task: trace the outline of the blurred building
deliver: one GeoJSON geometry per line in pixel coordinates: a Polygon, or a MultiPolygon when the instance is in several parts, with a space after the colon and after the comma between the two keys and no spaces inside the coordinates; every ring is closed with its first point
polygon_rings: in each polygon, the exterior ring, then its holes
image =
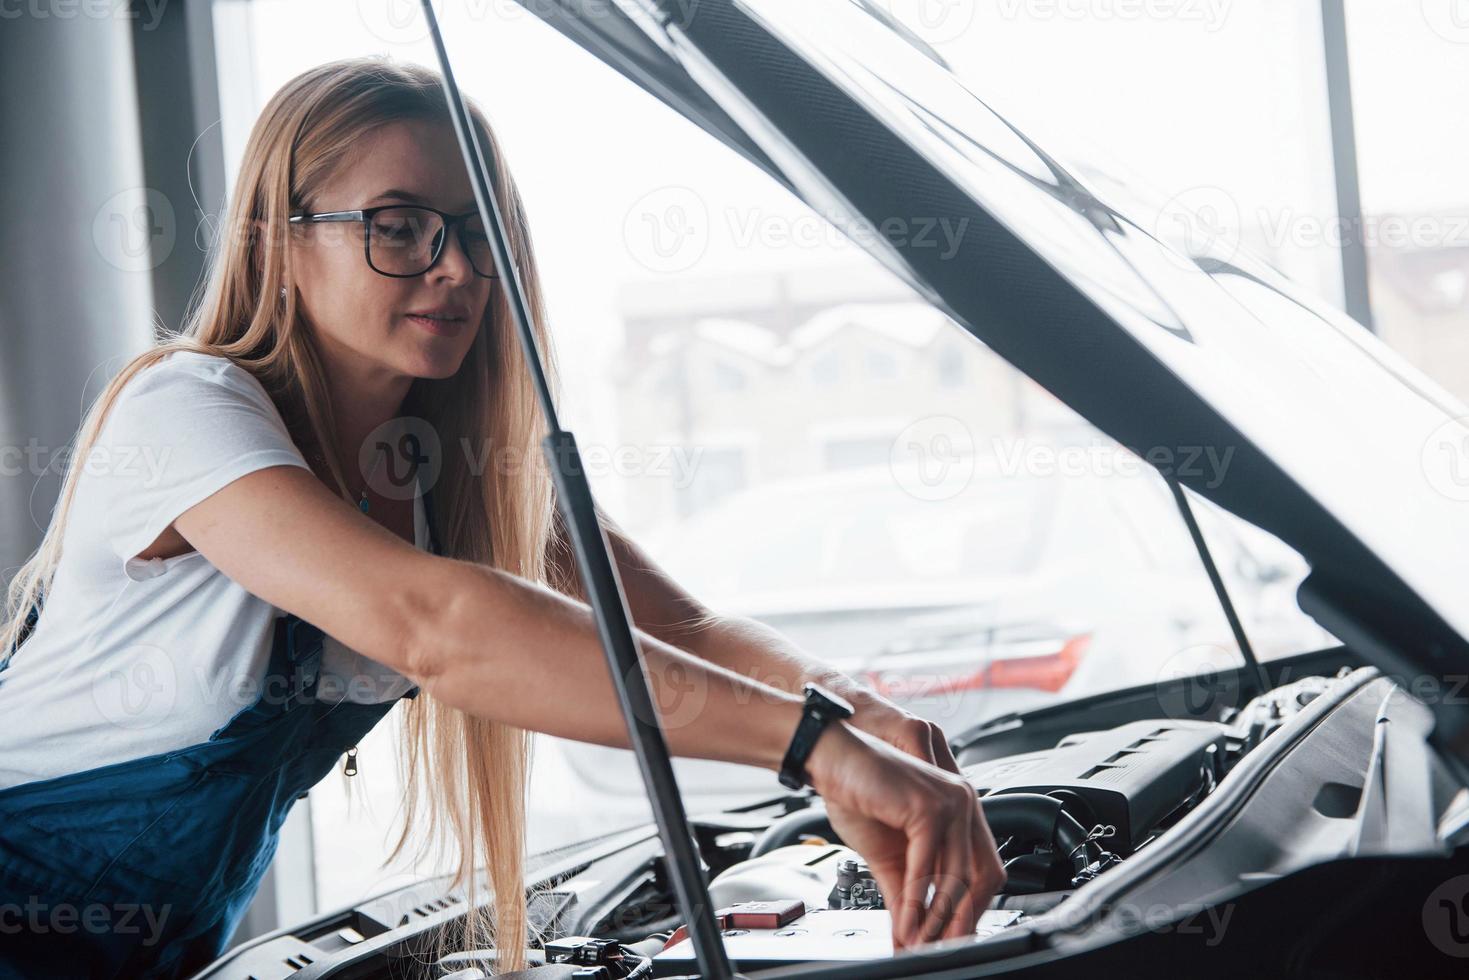
{"type": "Polygon", "coordinates": [[[872,276],[859,267],[628,286],[618,300],[627,338],[617,370],[619,442],[653,458],[668,455],[668,466],[648,466],[626,498],[629,526],[646,527],[691,514],[723,497],[756,484],[887,462],[903,430],[933,415],[961,418],[976,440],[1013,434],[1053,411],[1051,397],[893,279],[872,276]]]}

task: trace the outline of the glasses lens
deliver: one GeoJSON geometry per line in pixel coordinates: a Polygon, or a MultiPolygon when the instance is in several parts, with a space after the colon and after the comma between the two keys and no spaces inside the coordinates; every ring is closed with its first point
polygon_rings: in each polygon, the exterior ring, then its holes
{"type": "Polygon", "coordinates": [[[368,242],[369,259],[374,269],[390,275],[409,276],[420,274],[432,264],[443,230],[443,222],[436,213],[419,208],[405,206],[386,209],[377,213],[370,223],[368,242]]]}
{"type": "Polygon", "coordinates": [[[464,225],[464,246],[474,270],[482,277],[492,277],[496,275],[493,257],[486,231],[480,216],[476,213],[467,219],[464,225]]]}

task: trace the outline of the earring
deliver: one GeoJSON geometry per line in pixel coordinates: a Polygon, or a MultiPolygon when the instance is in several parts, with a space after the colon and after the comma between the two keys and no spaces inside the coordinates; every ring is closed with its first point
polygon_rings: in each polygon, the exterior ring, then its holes
{"type": "Polygon", "coordinates": [[[279,295],[283,301],[287,295],[287,289],[285,286],[281,286],[279,295]]]}

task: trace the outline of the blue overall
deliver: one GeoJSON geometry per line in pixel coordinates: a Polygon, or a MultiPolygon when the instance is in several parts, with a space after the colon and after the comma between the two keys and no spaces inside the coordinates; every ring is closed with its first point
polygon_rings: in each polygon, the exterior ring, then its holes
{"type": "MultiPolygon", "coordinates": [[[[324,632],[292,613],[277,617],[266,679],[259,698],[200,744],[0,790],[0,977],[187,977],[220,956],[258,888],[277,847],[278,833],[290,808],[393,707],[393,701],[376,704],[325,701],[315,697],[324,632]]],[[[431,552],[438,553],[428,491],[423,492],[431,552]]]]}

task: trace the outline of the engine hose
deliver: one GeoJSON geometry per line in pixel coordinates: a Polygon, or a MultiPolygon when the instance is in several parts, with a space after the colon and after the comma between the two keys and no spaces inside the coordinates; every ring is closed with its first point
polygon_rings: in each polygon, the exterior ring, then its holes
{"type": "MultiPolygon", "coordinates": [[[[1090,864],[1086,829],[1064,809],[1060,800],[1039,793],[1014,793],[982,797],[980,801],[987,823],[997,841],[1012,837],[1024,841],[1044,844],[1059,854],[1067,856],[1075,872],[1079,873],[1090,864]]],[[[823,807],[813,806],[778,819],[762,834],[751,850],[750,857],[755,858],[781,847],[800,842],[802,835],[814,835],[834,842],[839,840],[823,807]]]]}
{"type": "Polygon", "coordinates": [[[1087,868],[1091,861],[1087,846],[1088,838],[1087,831],[1076,818],[1066,812],[1061,801],[1040,793],[1007,793],[981,798],[981,805],[992,833],[997,840],[1012,836],[1021,841],[1042,843],[1069,860],[1074,872],[1079,873],[1087,868]]]}

